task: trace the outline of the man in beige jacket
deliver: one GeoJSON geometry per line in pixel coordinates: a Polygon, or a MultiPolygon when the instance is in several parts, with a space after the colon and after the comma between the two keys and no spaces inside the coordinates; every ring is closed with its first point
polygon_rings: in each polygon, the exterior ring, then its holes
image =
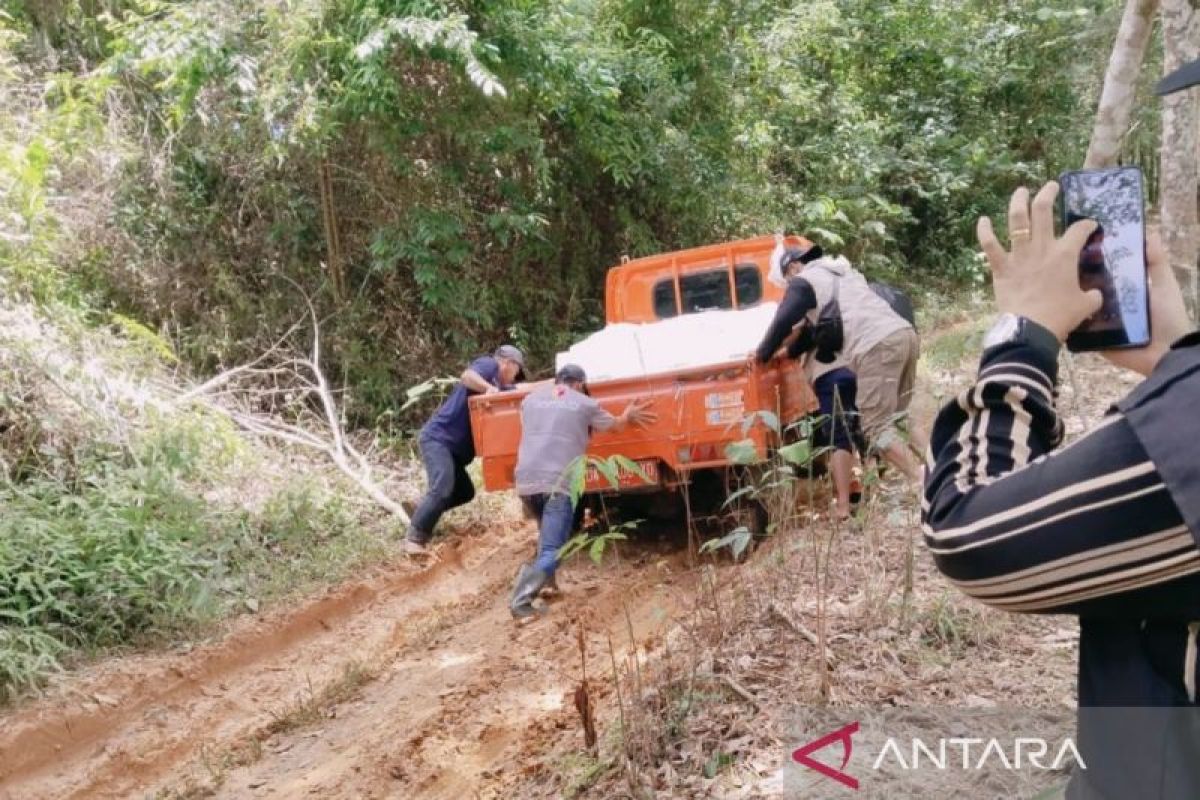
{"type": "Polygon", "coordinates": [[[919,354],[919,340],[915,329],[870,287],[865,277],[844,258],[825,256],[817,245],[811,245],[808,249],[787,251],[772,270],[771,279],[777,283],[784,280],[787,290],[770,328],[789,330],[812,313],[818,314],[835,297],[842,321],[843,341],[840,355],[857,375],[857,403],[863,429],[870,451],[881,455],[914,483],[922,479],[921,466],[908,446],[900,424],[906,417],[913,391],[919,354]]]}

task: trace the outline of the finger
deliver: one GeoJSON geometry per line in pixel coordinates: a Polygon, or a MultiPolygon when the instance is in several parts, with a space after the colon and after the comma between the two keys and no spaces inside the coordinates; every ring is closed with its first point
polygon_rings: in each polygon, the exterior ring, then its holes
{"type": "Polygon", "coordinates": [[[1029,207],[1029,193],[1025,187],[1019,187],[1011,196],[1008,211],[1008,228],[1011,247],[1026,243],[1029,239],[1030,230],[1029,207]]]}
{"type": "Polygon", "coordinates": [[[1150,294],[1155,305],[1155,313],[1162,323],[1162,330],[1169,340],[1186,333],[1190,326],[1182,291],[1157,230],[1152,230],[1147,233],[1146,250],[1148,279],[1150,283],[1150,294]]]}
{"type": "Polygon", "coordinates": [[[1086,313],[1083,319],[1086,319],[1099,311],[1103,303],[1103,296],[1100,290],[1096,289],[1092,289],[1083,293],[1084,300],[1083,301],[1086,313]]]}
{"type": "Polygon", "coordinates": [[[1157,229],[1151,229],[1147,231],[1146,242],[1147,272],[1152,281],[1160,285],[1165,285],[1169,282],[1175,282],[1175,276],[1169,265],[1164,245],[1157,229]]]}
{"type": "Polygon", "coordinates": [[[1054,236],[1054,208],[1060,185],[1053,181],[1049,181],[1039,190],[1032,203],[1031,234],[1034,241],[1045,243],[1052,241],[1054,236]]]}
{"type": "Polygon", "coordinates": [[[1098,226],[1097,221],[1090,219],[1081,219],[1069,226],[1061,237],[1061,241],[1065,249],[1076,256],[1076,262],[1072,264],[1072,269],[1076,266],[1079,253],[1081,253],[1088,239],[1098,226]]]}
{"type": "Polygon", "coordinates": [[[980,217],[977,223],[977,239],[993,273],[1000,272],[1005,264],[1007,254],[1003,247],[994,234],[992,223],[988,217],[980,217]]]}

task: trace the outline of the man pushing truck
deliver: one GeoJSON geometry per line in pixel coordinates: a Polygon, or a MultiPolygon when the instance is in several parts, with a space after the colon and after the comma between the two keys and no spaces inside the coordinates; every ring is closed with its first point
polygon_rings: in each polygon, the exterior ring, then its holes
{"type": "Polygon", "coordinates": [[[645,426],[657,421],[657,415],[649,411],[650,400],[636,399],[629,403],[620,415],[615,416],[587,395],[586,373],[577,365],[568,364],[558,370],[553,384],[534,390],[521,403],[522,430],[515,471],[516,489],[523,504],[539,524],[538,554],[535,562],[523,564],[518,573],[510,602],[510,610],[515,619],[525,619],[537,613],[532,603],[539,590],[551,582],[557,567],[558,553],[573,529],[575,499],[569,486],[572,467],[584,458],[592,431],[619,431],[629,425],[645,426]]]}

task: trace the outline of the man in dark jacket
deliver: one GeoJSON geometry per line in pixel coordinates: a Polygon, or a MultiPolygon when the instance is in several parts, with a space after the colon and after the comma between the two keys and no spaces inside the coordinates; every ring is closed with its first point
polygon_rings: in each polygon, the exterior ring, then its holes
{"type": "MultiPolygon", "coordinates": [[[[940,570],[967,594],[997,608],[1020,612],[1076,614],[1080,620],[1078,683],[1080,751],[1088,768],[1072,776],[1069,798],[1200,798],[1200,713],[1197,708],[1200,617],[1200,460],[1195,445],[1200,432],[1200,332],[1192,333],[1180,290],[1157,236],[1147,240],[1153,340],[1146,348],[1104,351],[1107,360],[1147,377],[1100,424],[1062,450],[1063,425],[1055,407],[1058,352],[1068,333],[1103,305],[1100,291],[1081,289],[1077,260],[1097,223],[1079,220],[1056,239],[1052,215],[1058,185],[1050,183],[1030,202],[1025,188],[1014,193],[1008,215],[1010,250],[1003,249],[986,218],[979,220],[978,237],[991,268],[999,318],[986,337],[977,380],[939,413],[931,439],[923,518],[925,539],[940,570]]],[[[1162,80],[1160,94],[1200,83],[1200,59],[1162,80]]]]}
{"type": "Polygon", "coordinates": [[[428,482],[427,492],[412,514],[405,542],[406,552],[416,555],[424,553],[437,523],[446,511],[469,502],[475,495],[474,486],[466,470],[475,455],[468,403],[469,396],[510,389],[524,375],[524,356],[516,346],[506,344],[498,348],[493,355],[476,358],[462,374],[459,382],[422,429],[420,436],[420,448],[428,482]]]}

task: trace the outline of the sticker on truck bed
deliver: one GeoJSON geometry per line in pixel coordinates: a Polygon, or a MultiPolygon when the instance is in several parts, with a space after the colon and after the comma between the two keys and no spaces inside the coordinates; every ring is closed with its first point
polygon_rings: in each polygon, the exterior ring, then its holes
{"type": "Polygon", "coordinates": [[[705,395],[705,407],[708,409],[732,407],[742,408],[744,404],[743,390],[739,390],[724,392],[712,392],[705,395]]]}
{"type": "MultiPolygon", "coordinates": [[[[650,482],[645,481],[638,474],[622,467],[618,468],[618,483],[620,489],[634,488],[659,484],[659,472],[657,459],[646,459],[635,462],[650,482]]],[[[585,476],[585,492],[610,490],[614,488],[603,474],[593,465],[589,463],[585,476]]]]}
{"type": "Polygon", "coordinates": [[[709,426],[726,425],[737,422],[742,418],[744,410],[744,397],[742,389],[725,392],[712,392],[705,395],[706,422],[709,426]]]}
{"type": "Polygon", "coordinates": [[[743,416],[743,410],[741,406],[736,407],[722,408],[709,410],[706,414],[706,423],[711,426],[720,425],[727,425],[738,422],[743,416]]]}

